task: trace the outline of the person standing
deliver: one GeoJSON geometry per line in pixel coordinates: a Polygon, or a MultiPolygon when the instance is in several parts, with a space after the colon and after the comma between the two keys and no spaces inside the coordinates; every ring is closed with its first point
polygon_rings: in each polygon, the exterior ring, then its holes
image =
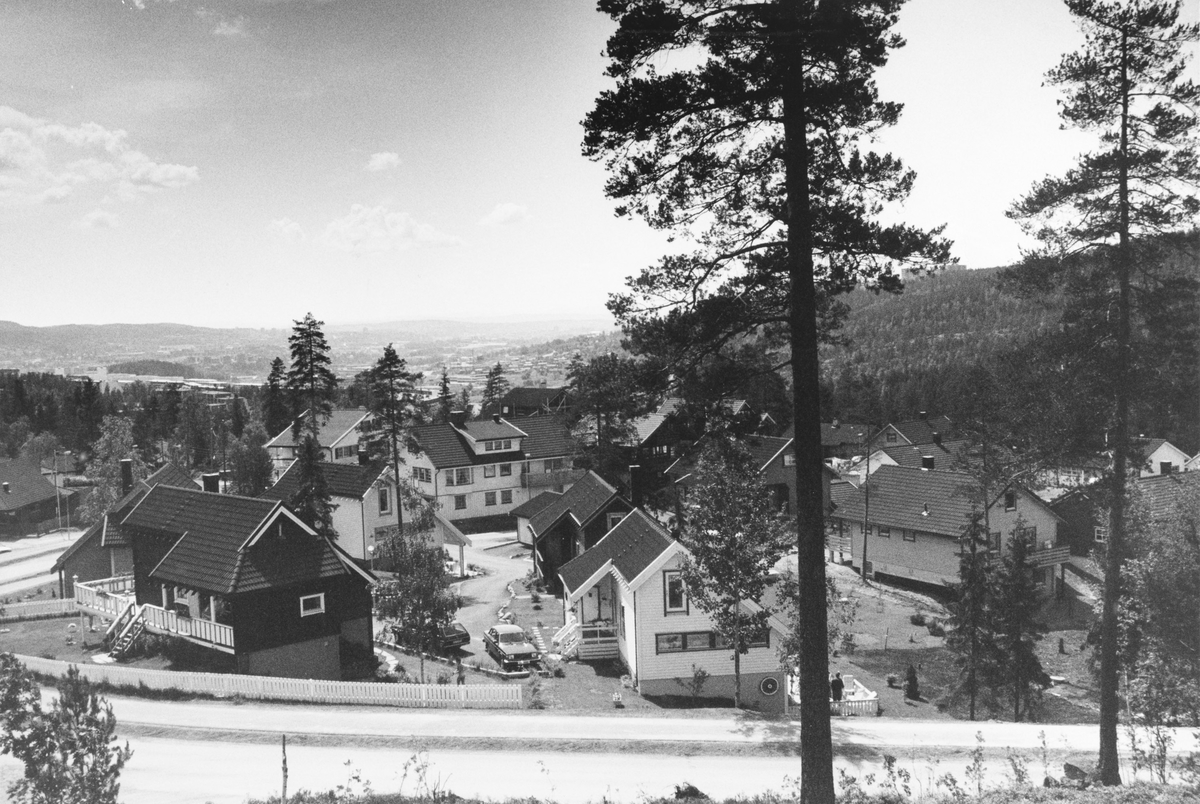
{"type": "Polygon", "coordinates": [[[840,672],[835,674],[834,678],[830,681],[831,695],[831,699],[834,701],[841,701],[844,688],[844,684],[840,672]]]}

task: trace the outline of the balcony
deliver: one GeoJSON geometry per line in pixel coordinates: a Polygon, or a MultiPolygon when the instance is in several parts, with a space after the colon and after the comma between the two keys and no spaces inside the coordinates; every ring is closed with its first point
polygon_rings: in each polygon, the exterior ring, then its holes
{"type": "Polygon", "coordinates": [[[1029,555],[1030,563],[1037,567],[1043,567],[1066,563],[1070,556],[1070,549],[1067,545],[1058,547],[1050,548],[1034,551],[1029,555]]]}
{"type": "Polygon", "coordinates": [[[134,580],[131,575],[75,583],[75,598],[77,606],[114,622],[126,615],[132,606],[132,617],[142,621],[147,631],[158,634],[178,636],[200,645],[230,653],[234,652],[233,627],[210,620],[190,617],[152,604],[137,604],[134,592],[134,580]]]}

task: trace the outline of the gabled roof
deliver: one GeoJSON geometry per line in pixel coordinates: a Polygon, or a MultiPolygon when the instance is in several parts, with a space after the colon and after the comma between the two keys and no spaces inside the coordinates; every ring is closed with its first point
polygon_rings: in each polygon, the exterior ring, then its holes
{"type": "MultiPolygon", "coordinates": [[[[879,468],[871,474],[869,482],[870,522],[878,525],[956,537],[961,534],[971,515],[973,498],[982,511],[982,488],[975,478],[965,473],[932,471],[888,465],[879,468]]],[[[845,481],[831,484],[831,498],[835,507],[834,516],[843,519],[860,521],[864,518],[867,492],[845,481]]],[[[1026,496],[1057,519],[1062,518],[1035,495],[1026,492],[1026,496]]],[[[990,488],[991,503],[995,505],[999,491],[990,488]]]]}
{"type": "MultiPolygon", "coordinates": [[[[321,468],[331,495],[360,501],[388,470],[380,464],[368,464],[364,465],[321,462],[321,468]]],[[[293,462],[276,483],[260,495],[261,499],[278,500],[289,504],[299,487],[301,470],[297,462],[293,462]]]]}
{"type": "Polygon", "coordinates": [[[28,505],[34,505],[55,498],[58,493],[56,486],[41,473],[40,465],[34,461],[0,459],[0,483],[7,483],[7,491],[0,485],[0,512],[16,511],[28,505]]]}
{"type": "Polygon", "coordinates": [[[530,527],[536,538],[543,534],[562,518],[569,515],[581,526],[585,525],[612,501],[619,498],[617,490],[596,474],[589,470],[566,491],[559,497],[530,518],[530,527]]]}
{"type": "Polygon", "coordinates": [[[147,490],[158,485],[166,485],[171,487],[196,489],[201,487],[190,475],[173,463],[168,462],[139,482],[147,490]]]}
{"type": "Polygon", "coordinates": [[[510,510],[510,515],[522,518],[531,518],[536,514],[552,504],[558,499],[562,497],[562,493],[551,490],[547,490],[533,497],[524,503],[510,510]]]}
{"type": "Polygon", "coordinates": [[[149,575],[157,579],[216,594],[228,595],[287,586],[355,572],[352,561],[330,543],[294,518],[279,502],[158,486],[148,492],[121,522],[124,528],[175,538],[175,543],[149,575]],[[282,539],[275,536],[270,526],[283,521],[289,534],[282,539]]]}
{"type": "Polygon", "coordinates": [[[944,436],[951,432],[953,426],[952,421],[945,415],[890,424],[911,444],[923,444],[934,443],[934,432],[944,436]]]}
{"type": "Polygon", "coordinates": [[[480,441],[502,439],[516,439],[526,437],[526,433],[498,415],[491,418],[466,421],[459,430],[475,441],[480,441]]]}
{"type": "Polygon", "coordinates": [[[568,429],[559,417],[550,415],[521,419],[521,450],[508,452],[475,454],[465,436],[449,424],[437,424],[418,426],[413,431],[414,438],[436,469],[441,469],[465,466],[541,459],[549,457],[562,457],[571,453],[568,429]]]}
{"type": "MultiPolygon", "coordinates": [[[[789,437],[780,437],[751,435],[739,437],[737,441],[748,449],[760,473],[764,471],[778,456],[788,451],[792,446],[793,439],[789,437]]],[[[675,482],[686,487],[694,480],[693,475],[700,452],[699,448],[688,457],[678,459],[663,471],[676,479],[675,482]]],[[[696,443],[698,448],[702,444],[707,436],[696,443]]]]}
{"type": "MultiPolygon", "coordinates": [[[[318,440],[322,447],[331,447],[349,433],[357,428],[360,423],[370,415],[367,411],[360,409],[335,409],[319,429],[318,440]]],[[[285,430],[274,437],[266,446],[271,447],[294,447],[296,444],[290,424],[285,430]]],[[[308,416],[306,411],[302,416],[308,416]]]]}
{"type": "Polygon", "coordinates": [[[675,542],[661,525],[640,509],[635,509],[590,549],[560,567],[559,572],[567,594],[584,589],[597,574],[609,570],[615,570],[626,583],[631,582],[652,565],[675,542]]]}

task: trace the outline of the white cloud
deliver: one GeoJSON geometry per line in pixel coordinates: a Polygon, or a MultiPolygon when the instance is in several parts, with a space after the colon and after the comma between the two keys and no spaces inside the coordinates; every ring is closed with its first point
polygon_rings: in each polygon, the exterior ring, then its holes
{"type": "Polygon", "coordinates": [[[374,172],[379,172],[396,169],[402,164],[398,153],[392,152],[380,152],[372,155],[369,159],[365,169],[374,172]]]}
{"type": "Polygon", "coordinates": [[[289,218],[285,217],[280,219],[274,220],[269,224],[269,230],[286,240],[290,242],[302,242],[305,238],[305,234],[300,224],[289,218]]]}
{"type": "Polygon", "coordinates": [[[130,146],[128,132],[118,129],[108,129],[94,122],[73,126],[32,117],[10,107],[0,106],[0,174],[6,179],[0,186],[0,203],[23,204],[65,200],[90,184],[102,194],[114,193],[119,199],[132,200],[150,192],[182,188],[199,180],[198,167],[157,161],[130,146]]]}
{"type": "Polygon", "coordinates": [[[231,38],[243,38],[248,36],[244,17],[240,16],[234,17],[227,17],[221,13],[204,7],[196,8],[195,14],[198,18],[213,25],[211,33],[216,36],[231,38]]]}
{"type": "Polygon", "coordinates": [[[118,224],[117,216],[113,213],[102,209],[97,208],[88,213],[83,216],[76,222],[79,227],[88,229],[109,228],[115,228],[118,224]]]}
{"type": "Polygon", "coordinates": [[[461,241],[457,238],[439,231],[435,227],[415,221],[408,213],[393,211],[382,205],[371,207],[355,204],[348,214],[329,223],[319,238],[319,242],[331,249],[355,253],[370,253],[392,251],[404,251],[414,247],[439,247],[460,245],[461,241]]]}
{"type": "Polygon", "coordinates": [[[522,222],[529,219],[528,208],[524,205],[512,203],[501,203],[480,219],[479,224],[485,226],[504,226],[522,222]]]}

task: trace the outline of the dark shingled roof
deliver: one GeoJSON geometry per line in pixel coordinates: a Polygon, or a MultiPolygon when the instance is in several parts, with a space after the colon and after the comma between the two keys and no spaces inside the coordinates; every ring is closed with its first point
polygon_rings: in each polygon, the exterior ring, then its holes
{"type": "Polygon", "coordinates": [[[288,536],[281,541],[271,532],[257,543],[243,549],[242,545],[266,520],[285,515],[279,502],[158,486],[150,491],[122,522],[124,527],[177,538],[175,544],[150,574],[154,578],[212,593],[228,595],[281,587],[346,574],[349,570],[330,543],[286,519],[288,536]]]}
{"type": "Polygon", "coordinates": [[[589,470],[566,491],[562,495],[531,517],[530,526],[536,535],[542,534],[564,516],[568,514],[572,515],[581,526],[586,524],[612,500],[618,496],[616,489],[593,472],[589,470]]]}
{"type": "Polygon", "coordinates": [[[1180,504],[1187,496],[1200,494],[1200,472],[1187,472],[1141,478],[1135,482],[1152,521],[1161,522],[1170,518],[1177,513],[1180,504]]]}
{"type": "MultiPolygon", "coordinates": [[[[334,409],[328,420],[321,425],[318,436],[319,443],[324,447],[330,447],[358,425],[368,414],[364,409],[334,409]]],[[[293,447],[296,443],[293,437],[291,424],[285,430],[274,437],[266,446],[271,447],[293,447]]]]}
{"type": "Polygon", "coordinates": [[[554,406],[565,394],[565,387],[515,387],[508,390],[500,401],[501,406],[508,406],[514,408],[546,408],[554,406]]]}
{"type": "Polygon", "coordinates": [[[662,526],[640,509],[635,509],[589,550],[560,567],[559,573],[568,594],[577,590],[609,561],[624,580],[631,581],[643,572],[671,546],[673,540],[662,526]]]}
{"type": "Polygon", "coordinates": [[[541,493],[533,497],[529,500],[513,509],[509,512],[512,516],[524,518],[530,518],[550,505],[563,496],[562,493],[549,490],[541,493]]]}
{"type": "Polygon", "coordinates": [[[940,443],[916,444],[889,446],[881,450],[900,466],[922,469],[922,460],[924,456],[934,457],[934,469],[939,471],[948,470],[961,470],[973,459],[977,462],[982,458],[970,455],[972,444],[967,440],[953,440],[940,443]]]}
{"type": "Polygon", "coordinates": [[[950,419],[944,415],[925,419],[919,419],[891,424],[910,444],[926,444],[933,443],[935,432],[945,437],[952,431],[953,425],[950,419]]]}
{"type": "Polygon", "coordinates": [[[144,480],[139,482],[147,489],[152,488],[157,485],[165,485],[178,488],[185,488],[197,489],[201,486],[188,474],[176,465],[168,462],[151,474],[144,480]]]}
{"type": "MultiPolygon", "coordinates": [[[[868,438],[870,429],[868,425],[840,422],[836,426],[832,423],[821,423],[821,442],[823,447],[835,447],[847,444],[865,444],[868,438]]],[[[789,435],[794,431],[793,427],[789,427],[789,435]]]]}
{"type": "Polygon", "coordinates": [[[488,418],[468,421],[464,423],[462,428],[469,436],[477,441],[501,439],[514,439],[523,437],[527,434],[521,429],[511,424],[502,418],[498,420],[488,418]]]}
{"type": "Polygon", "coordinates": [[[441,469],[464,466],[540,459],[548,457],[560,457],[570,454],[569,430],[558,416],[541,416],[521,419],[521,429],[526,436],[506,436],[521,438],[521,451],[493,452],[475,455],[467,439],[450,424],[425,425],[414,428],[414,438],[436,469],[441,469]]]}
{"type": "Polygon", "coordinates": [[[8,484],[7,491],[0,490],[0,511],[15,511],[29,505],[33,505],[56,498],[56,486],[42,474],[40,465],[35,461],[15,460],[0,460],[0,482],[8,484]]]}
{"type": "MultiPolygon", "coordinates": [[[[781,453],[791,451],[792,438],[754,435],[738,437],[738,442],[747,448],[760,472],[764,471],[771,461],[781,453]]],[[[675,478],[677,483],[687,488],[694,482],[694,474],[704,440],[697,443],[697,448],[689,457],[676,460],[664,472],[675,478]]]]}
{"type": "MultiPolygon", "coordinates": [[[[929,471],[888,465],[881,467],[870,475],[870,522],[886,526],[957,537],[966,525],[972,510],[971,495],[981,496],[978,482],[970,475],[952,472],[929,471]]],[[[863,490],[844,481],[831,484],[831,495],[835,508],[833,515],[838,518],[861,521],[864,515],[865,496],[863,490]]]]}
{"type": "MultiPolygon", "coordinates": [[[[346,498],[361,500],[385,471],[385,467],[378,464],[369,464],[365,465],[322,462],[321,467],[331,495],[346,498]]],[[[260,495],[261,499],[278,500],[288,504],[299,488],[301,471],[298,462],[293,462],[276,483],[260,495]]]]}

